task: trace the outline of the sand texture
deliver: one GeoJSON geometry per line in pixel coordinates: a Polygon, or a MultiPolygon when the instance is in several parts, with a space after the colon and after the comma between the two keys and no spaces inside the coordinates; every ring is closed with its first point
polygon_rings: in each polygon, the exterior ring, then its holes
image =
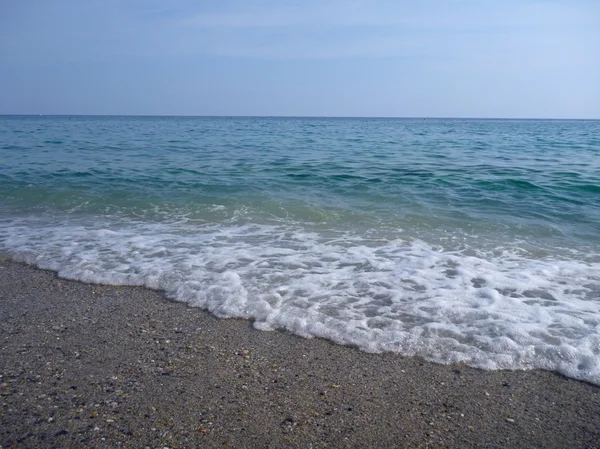
{"type": "Polygon", "coordinates": [[[162,293],[141,288],[89,285],[57,278],[56,274],[0,259],[0,447],[117,448],[385,448],[389,447],[582,448],[600,447],[600,388],[547,372],[486,372],[458,365],[444,366],[394,354],[369,354],[318,339],[305,339],[282,332],[260,332],[245,320],[219,320],[203,311],[167,300],[162,293]]]}

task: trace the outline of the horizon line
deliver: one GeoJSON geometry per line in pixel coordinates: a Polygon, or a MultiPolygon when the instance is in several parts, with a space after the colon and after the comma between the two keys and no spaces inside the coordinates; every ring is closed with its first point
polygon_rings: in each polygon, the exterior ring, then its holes
{"type": "Polygon", "coordinates": [[[178,117],[183,118],[290,118],[313,119],[385,119],[426,120],[554,120],[558,121],[562,120],[581,121],[598,121],[600,118],[553,117],[501,117],[487,116],[483,117],[469,116],[360,116],[350,115],[346,116],[310,115],[228,115],[164,114],[55,114],[27,113],[23,114],[15,113],[0,113],[0,117],[103,117],[137,117],[160,118],[174,118],[178,117]]]}

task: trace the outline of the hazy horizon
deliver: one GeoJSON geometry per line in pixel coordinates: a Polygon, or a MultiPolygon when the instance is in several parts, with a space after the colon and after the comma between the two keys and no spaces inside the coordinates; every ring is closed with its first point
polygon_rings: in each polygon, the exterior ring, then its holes
{"type": "Polygon", "coordinates": [[[4,113],[0,116],[5,117],[93,117],[107,117],[174,118],[264,118],[283,119],[287,118],[308,119],[381,119],[385,120],[389,119],[408,120],[497,120],[534,121],[538,120],[543,121],[600,121],[600,118],[583,118],[561,117],[495,117],[441,116],[437,117],[433,116],[330,116],[304,115],[212,115],[178,114],[70,114],[66,113],[62,114],[46,114],[24,113],[20,114],[4,113]]]}

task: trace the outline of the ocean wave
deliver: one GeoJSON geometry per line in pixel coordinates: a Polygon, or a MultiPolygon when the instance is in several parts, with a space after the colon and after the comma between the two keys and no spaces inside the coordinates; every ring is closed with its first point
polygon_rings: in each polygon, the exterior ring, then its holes
{"type": "Polygon", "coordinates": [[[600,263],[582,262],[579,257],[558,259],[533,254],[511,244],[488,251],[472,249],[451,252],[415,239],[382,239],[338,231],[321,231],[294,225],[192,225],[187,224],[103,222],[72,224],[13,220],[0,226],[0,250],[17,260],[55,271],[62,277],[90,283],[144,286],[165,291],[169,297],[208,310],[218,316],[252,319],[257,330],[284,329],[305,337],[321,337],[372,352],[391,351],[407,355],[417,355],[441,363],[463,362],[484,369],[547,369],[600,385],[600,263]]]}

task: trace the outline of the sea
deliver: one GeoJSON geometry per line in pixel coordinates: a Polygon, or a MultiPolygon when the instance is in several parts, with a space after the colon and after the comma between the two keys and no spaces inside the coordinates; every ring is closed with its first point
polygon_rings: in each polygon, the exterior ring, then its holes
{"type": "Polygon", "coordinates": [[[542,369],[600,385],[600,121],[542,120],[344,118],[65,116],[0,116],[0,256],[57,272],[60,277],[90,283],[143,286],[164,291],[168,297],[208,311],[221,318],[236,317],[250,320],[258,331],[283,330],[308,338],[320,337],[371,352],[394,352],[445,364],[459,362],[487,370],[542,369]]]}

